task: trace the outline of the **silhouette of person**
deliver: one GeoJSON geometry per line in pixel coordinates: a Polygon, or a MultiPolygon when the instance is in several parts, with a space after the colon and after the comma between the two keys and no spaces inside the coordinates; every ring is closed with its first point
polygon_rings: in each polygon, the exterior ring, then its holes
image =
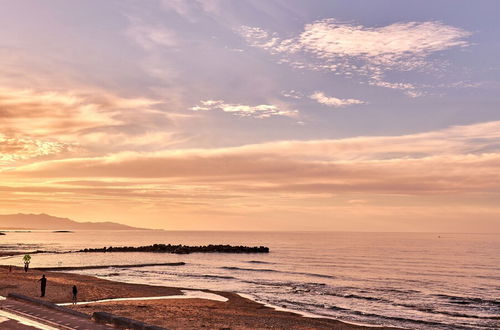
{"type": "Polygon", "coordinates": [[[41,278],[37,281],[41,282],[41,296],[39,297],[44,297],[45,295],[47,279],[46,279],[45,275],[42,275],[42,278],[41,278]]]}
{"type": "Polygon", "coordinates": [[[72,292],[72,300],[73,304],[76,304],[77,302],[77,296],[78,290],[76,286],[77,285],[73,285],[72,292]]]}
{"type": "Polygon", "coordinates": [[[32,257],[28,254],[26,254],[26,256],[25,254],[23,258],[24,266],[24,271],[27,272],[28,270],[31,258],[32,257]]]}

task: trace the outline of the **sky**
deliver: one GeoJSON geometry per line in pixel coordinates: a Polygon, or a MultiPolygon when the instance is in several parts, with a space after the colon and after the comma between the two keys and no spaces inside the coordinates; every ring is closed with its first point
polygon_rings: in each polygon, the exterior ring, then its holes
{"type": "Polygon", "coordinates": [[[44,213],[85,221],[113,221],[134,226],[179,230],[295,230],[467,232],[500,232],[500,28],[498,0],[432,0],[424,1],[384,0],[191,0],[96,0],[76,1],[54,0],[0,0],[0,213],[44,213]]]}

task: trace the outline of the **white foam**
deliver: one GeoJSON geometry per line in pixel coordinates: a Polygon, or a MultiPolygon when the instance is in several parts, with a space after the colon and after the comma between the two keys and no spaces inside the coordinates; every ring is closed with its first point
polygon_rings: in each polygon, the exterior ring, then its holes
{"type": "MultiPolygon", "coordinates": [[[[114,298],[98,300],[93,301],[77,302],[77,305],[82,305],[87,304],[107,302],[126,301],[136,301],[153,300],[176,299],[203,299],[224,302],[228,301],[228,299],[222,296],[212,293],[196,290],[181,290],[183,293],[183,295],[158,296],[152,297],[138,297],[118,298],[114,298]]],[[[72,305],[72,303],[60,303],[59,306],[65,306],[72,305]]]]}
{"type": "Polygon", "coordinates": [[[294,313],[308,318],[330,319],[351,325],[361,326],[366,327],[381,327],[378,325],[374,325],[361,323],[357,323],[353,322],[340,320],[330,317],[311,313],[302,311],[299,311],[275,305],[260,301],[249,295],[245,294],[238,293],[238,295],[242,297],[256,302],[262,304],[266,307],[272,308],[277,311],[294,313]]]}
{"type": "Polygon", "coordinates": [[[181,290],[184,294],[185,295],[181,297],[190,298],[194,298],[211,300],[216,301],[224,302],[228,301],[228,298],[224,297],[223,296],[208,292],[196,290],[181,290]]]}

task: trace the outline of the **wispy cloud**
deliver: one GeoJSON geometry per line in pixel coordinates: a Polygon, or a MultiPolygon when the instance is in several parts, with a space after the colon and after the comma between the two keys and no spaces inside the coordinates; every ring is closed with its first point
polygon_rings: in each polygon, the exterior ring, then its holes
{"type": "Polygon", "coordinates": [[[160,3],[163,10],[176,12],[180,16],[192,22],[196,22],[199,18],[201,13],[211,13],[218,12],[221,7],[221,0],[195,0],[191,1],[177,0],[160,0],[160,3]]]}
{"type": "Polygon", "coordinates": [[[0,133],[4,137],[3,144],[7,141],[17,141],[26,145],[52,146],[57,149],[60,143],[65,144],[75,144],[97,150],[105,150],[109,148],[116,150],[122,147],[145,146],[149,140],[152,144],[170,140],[164,130],[165,125],[170,125],[171,120],[167,114],[153,108],[159,102],[146,98],[123,98],[107,92],[97,90],[89,91],[50,91],[27,89],[5,89],[0,89],[0,133]],[[155,134],[160,135],[156,141],[150,141],[155,134]]]}
{"type": "MultiPolygon", "coordinates": [[[[251,46],[262,48],[279,57],[279,63],[287,63],[296,68],[304,69],[333,71],[338,74],[365,76],[371,79],[378,86],[391,88],[402,87],[406,83],[388,83],[383,81],[383,76],[387,70],[405,71],[420,70],[426,70],[432,65],[428,57],[435,53],[457,47],[466,47],[471,44],[466,40],[472,33],[462,29],[435,21],[425,22],[401,22],[381,27],[371,27],[339,22],[333,19],[325,19],[305,25],[303,31],[298,36],[287,39],[281,38],[275,33],[271,33],[257,27],[242,26],[239,32],[251,46]]],[[[409,91],[412,96],[416,96],[416,91],[412,90],[406,86],[403,90],[409,91]]]]}
{"type": "Polygon", "coordinates": [[[326,96],[323,92],[316,91],[311,95],[310,96],[311,99],[316,101],[321,104],[332,107],[343,107],[351,105],[360,104],[365,104],[366,102],[360,100],[354,99],[341,99],[333,97],[326,96]]]}
{"type": "Polygon", "coordinates": [[[421,66],[425,57],[436,52],[459,46],[464,47],[470,45],[464,39],[472,34],[470,32],[438,22],[419,22],[397,23],[382,27],[368,27],[338,22],[332,18],[305,25],[304,30],[299,36],[289,39],[282,39],[259,28],[242,26],[240,32],[252,46],[263,48],[275,53],[287,53],[291,54],[301,52],[312,54],[316,57],[329,61],[340,58],[357,58],[373,64],[402,69],[413,69],[421,66]]]}
{"type": "Polygon", "coordinates": [[[70,145],[63,143],[52,141],[32,139],[30,138],[22,138],[8,137],[0,133],[0,166],[9,165],[17,161],[22,160],[39,157],[52,155],[60,153],[68,149],[70,145]]]}
{"type": "Polygon", "coordinates": [[[153,25],[149,23],[145,23],[138,19],[130,16],[130,25],[126,31],[126,35],[137,44],[146,50],[153,50],[158,47],[168,47],[172,48],[178,46],[179,42],[177,35],[170,29],[161,25],[153,25]]]}
{"type": "Polygon", "coordinates": [[[402,63],[408,59],[417,59],[425,57],[432,53],[458,46],[468,46],[467,42],[462,39],[471,35],[467,31],[438,22],[419,22],[397,23],[382,27],[373,28],[357,25],[339,23],[332,19],[314,22],[305,26],[304,30],[298,38],[284,40],[275,48],[277,51],[292,52],[303,50],[311,53],[320,58],[328,59],[338,57],[361,57],[372,63],[398,67],[417,66],[421,64],[417,62],[409,63],[402,63]]]}
{"type": "Polygon", "coordinates": [[[206,100],[199,103],[201,104],[190,108],[193,111],[204,111],[219,110],[225,112],[231,113],[235,115],[245,117],[266,118],[274,116],[296,116],[296,111],[291,110],[281,109],[274,105],[267,104],[253,105],[254,106],[249,105],[226,103],[222,100],[206,100]]]}
{"type": "Polygon", "coordinates": [[[283,90],[282,92],[281,90],[281,95],[287,98],[298,99],[300,99],[304,97],[304,94],[301,92],[294,90],[283,90]]]}
{"type": "Polygon", "coordinates": [[[377,78],[378,79],[374,79],[368,83],[369,85],[393,89],[400,90],[404,91],[407,95],[413,98],[419,97],[425,94],[421,91],[417,89],[417,88],[414,84],[406,83],[398,82],[400,83],[393,83],[385,81],[382,80],[377,78]]]}

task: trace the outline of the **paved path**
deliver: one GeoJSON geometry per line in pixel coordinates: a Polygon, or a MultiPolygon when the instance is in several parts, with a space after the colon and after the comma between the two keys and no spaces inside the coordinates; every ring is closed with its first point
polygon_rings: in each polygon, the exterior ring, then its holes
{"type": "Polygon", "coordinates": [[[11,299],[7,299],[5,300],[0,300],[0,309],[6,312],[18,315],[25,318],[47,325],[45,328],[35,327],[41,329],[65,329],[96,330],[115,329],[110,327],[93,322],[90,318],[88,319],[41,306],[11,299]]]}
{"type": "Polygon", "coordinates": [[[48,326],[20,316],[16,314],[11,313],[4,310],[0,309],[0,329],[17,330],[33,330],[37,329],[50,330],[57,330],[54,328],[48,326]]]}

